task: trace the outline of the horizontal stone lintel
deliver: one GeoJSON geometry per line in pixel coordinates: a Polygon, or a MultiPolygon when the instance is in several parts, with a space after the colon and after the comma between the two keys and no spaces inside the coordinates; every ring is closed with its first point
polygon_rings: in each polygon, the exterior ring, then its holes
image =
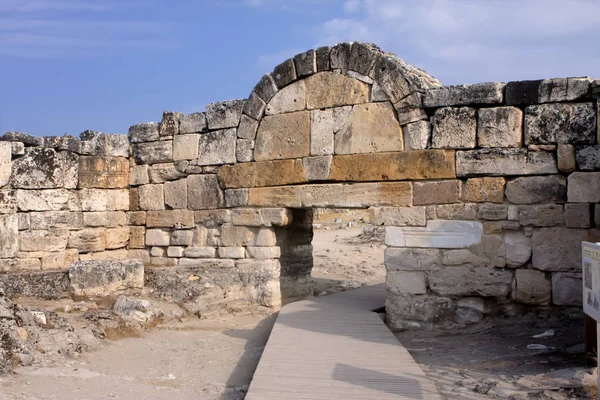
{"type": "MultiPolygon", "coordinates": [[[[414,151],[336,155],[332,157],[331,166],[327,180],[338,182],[377,182],[411,180],[440,179],[456,178],[455,159],[455,150],[416,150],[414,151]]],[[[219,180],[226,189],[238,188],[247,188],[301,184],[309,182],[309,177],[301,159],[280,160],[249,162],[223,166],[219,172],[219,180]]]]}
{"type": "Polygon", "coordinates": [[[456,220],[429,220],[426,227],[386,227],[385,234],[385,244],[392,247],[431,248],[466,248],[477,244],[481,242],[483,231],[483,226],[481,222],[456,220]]]}

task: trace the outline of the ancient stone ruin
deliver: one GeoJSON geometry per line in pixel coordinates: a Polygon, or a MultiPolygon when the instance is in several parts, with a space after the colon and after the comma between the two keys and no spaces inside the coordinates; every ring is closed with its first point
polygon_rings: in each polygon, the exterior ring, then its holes
{"type": "Polygon", "coordinates": [[[425,72],[369,44],[355,42],[310,50],[282,63],[261,79],[247,99],[208,104],[205,112],[188,115],[165,111],[161,122],[133,125],[126,136],[85,131],[80,137],[38,137],[16,132],[5,133],[0,144],[0,286],[7,294],[47,298],[101,296],[137,289],[181,303],[192,313],[277,308],[287,299],[308,294],[312,261],[312,222],[314,208],[354,209],[368,216],[370,224],[385,226],[388,322],[395,329],[424,328],[450,321],[474,323],[497,305],[581,305],[580,241],[599,241],[600,206],[599,82],[586,77],[446,87],[425,72]],[[112,263],[103,260],[137,260],[144,262],[112,263]]]}

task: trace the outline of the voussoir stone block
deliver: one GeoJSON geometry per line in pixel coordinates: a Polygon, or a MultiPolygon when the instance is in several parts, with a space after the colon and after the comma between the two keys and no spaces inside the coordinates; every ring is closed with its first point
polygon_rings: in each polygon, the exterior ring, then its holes
{"type": "Polygon", "coordinates": [[[513,107],[497,107],[493,108],[483,108],[478,110],[477,135],[478,145],[481,147],[520,147],[522,143],[522,131],[523,113],[519,108],[513,107]]]}
{"type": "Polygon", "coordinates": [[[144,266],[142,260],[110,261],[80,261],[72,263],[69,271],[70,291],[74,296],[83,297],[105,297],[127,289],[143,289],[144,285],[144,266]]]}
{"type": "Polygon", "coordinates": [[[565,177],[558,175],[520,177],[510,181],[506,185],[506,197],[508,201],[514,204],[525,204],[548,203],[556,202],[561,203],[567,201],[567,190],[565,177]]]}
{"type": "Polygon", "coordinates": [[[237,133],[235,129],[226,129],[224,130],[214,131],[206,133],[200,135],[198,151],[198,165],[211,165],[232,164],[236,162],[236,145],[237,133]]]}
{"type": "Polygon", "coordinates": [[[501,177],[485,177],[481,178],[469,178],[462,186],[462,200],[470,202],[482,202],[503,203],[504,197],[505,179],[501,177]]]}
{"type": "Polygon", "coordinates": [[[366,153],[399,151],[403,151],[403,142],[402,131],[395,116],[395,112],[392,106],[389,102],[382,102],[378,103],[370,103],[357,105],[353,107],[343,128],[336,132],[335,137],[335,154],[343,154],[366,153]]]}
{"type": "Polygon", "coordinates": [[[528,175],[555,174],[558,172],[555,158],[553,154],[545,151],[533,152],[529,152],[525,149],[521,148],[496,148],[492,149],[485,149],[466,151],[457,151],[456,156],[456,171],[458,177],[480,176],[528,175]]]}
{"type": "Polygon", "coordinates": [[[550,228],[543,228],[538,230],[534,231],[532,238],[532,264],[533,268],[544,271],[575,271],[581,269],[581,242],[588,240],[588,231],[584,229],[550,228]]]}
{"type": "Polygon", "coordinates": [[[263,161],[240,163],[231,166],[227,165],[222,167],[219,171],[219,179],[223,184],[225,188],[240,188],[287,185],[307,182],[306,174],[301,159],[287,160],[263,161]]]}
{"type": "Polygon", "coordinates": [[[568,176],[567,196],[569,202],[578,203],[600,203],[600,172],[574,172],[568,176]]]}
{"type": "MultiPolygon", "coordinates": [[[[194,210],[217,209],[224,206],[224,196],[222,191],[219,186],[217,175],[213,174],[207,175],[191,175],[186,178],[188,194],[187,196],[188,208],[194,210]]],[[[237,164],[240,165],[247,165],[245,164],[237,164]]]]}
{"type": "Polygon", "coordinates": [[[337,155],[333,157],[330,179],[340,181],[371,181],[404,180],[456,178],[454,150],[422,150],[418,151],[397,152],[344,155],[337,155]]]}
{"type": "Polygon", "coordinates": [[[306,87],[306,100],[308,109],[318,109],[366,103],[369,101],[369,85],[356,79],[341,74],[330,72],[320,72],[305,79],[306,87]]]}
{"type": "Polygon", "coordinates": [[[439,107],[469,105],[474,104],[501,104],[503,100],[503,91],[506,84],[502,82],[489,82],[485,83],[467,85],[445,86],[428,90],[425,95],[424,104],[427,108],[439,107]]]}
{"type": "Polygon", "coordinates": [[[306,110],[292,113],[268,116],[264,117],[259,127],[257,134],[254,153],[255,160],[259,161],[268,160],[296,158],[308,156],[310,152],[310,113],[306,110]]]}
{"type": "Polygon", "coordinates": [[[432,135],[432,148],[474,148],[476,144],[476,128],[477,124],[476,115],[476,109],[468,107],[463,107],[457,108],[447,107],[436,110],[431,120],[433,128],[432,135]]]}
{"type": "Polygon", "coordinates": [[[466,248],[481,242],[483,231],[483,223],[472,221],[444,220],[429,220],[426,227],[386,227],[385,242],[388,246],[395,247],[439,248],[466,248]]]}
{"type": "Polygon", "coordinates": [[[244,100],[237,99],[227,101],[211,103],[206,106],[206,117],[208,128],[212,130],[215,129],[221,129],[237,127],[239,123],[242,111],[244,107],[244,100]]]}
{"type": "Polygon", "coordinates": [[[524,130],[525,144],[554,144],[558,143],[579,144],[593,144],[596,137],[596,112],[592,103],[580,103],[578,104],[551,104],[535,105],[527,107],[525,111],[525,121],[524,130]]]}
{"type": "Polygon", "coordinates": [[[297,79],[296,69],[294,63],[294,59],[288,59],[275,67],[272,76],[278,88],[284,88],[284,87],[297,79]]]}
{"type": "Polygon", "coordinates": [[[93,156],[80,156],[79,161],[78,188],[103,188],[107,189],[120,188],[126,188],[129,183],[129,162],[127,158],[121,157],[93,156]]]}

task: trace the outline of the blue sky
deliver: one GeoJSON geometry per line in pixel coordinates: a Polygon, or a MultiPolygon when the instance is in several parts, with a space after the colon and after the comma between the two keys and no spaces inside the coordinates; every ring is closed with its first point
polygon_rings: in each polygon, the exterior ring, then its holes
{"type": "Polygon", "coordinates": [[[209,102],[246,97],[263,74],[288,57],[316,46],[354,40],[370,41],[427,71],[445,84],[454,84],[574,76],[600,77],[600,54],[597,37],[597,22],[600,15],[600,1],[592,0],[417,0],[35,0],[0,0],[0,133],[13,130],[39,135],[78,134],[88,128],[109,133],[126,133],[131,124],[159,120],[163,110],[190,112],[202,111],[209,102]]]}

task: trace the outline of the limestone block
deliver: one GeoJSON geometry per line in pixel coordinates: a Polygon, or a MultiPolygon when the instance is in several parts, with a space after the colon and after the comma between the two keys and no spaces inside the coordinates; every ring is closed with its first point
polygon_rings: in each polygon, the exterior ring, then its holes
{"type": "Polygon", "coordinates": [[[236,158],[237,162],[250,162],[254,160],[253,151],[255,142],[252,140],[242,139],[238,139],[236,147],[236,158]]]}
{"type": "Polygon", "coordinates": [[[248,205],[248,189],[230,189],[224,191],[225,205],[227,207],[242,207],[248,205]]]}
{"type": "Polygon", "coordinates": [[[516,271],[515,275],[516,281],[516,301],[520,303],[540,305],[548,305],[551,299],[552,285],[551,281],[547,279],[544,272],[528,269],[521,269],[516,271]]]}
{"type": "Polygon", "coordinates": [[[526,264],[529,260],[531,256],[532,248],[531,238],[526,236],[521,232],[507,232],[504,236],[504,240],[506,256],[506,261],[508,266],[514,268],[518,268],[526,264]]]}
{"type": "Polygon", "coordinates": [[[143,249],[131,249],[127,250],[127,255],[125,259],[137,259],[142,261],[145,265],[149,265],[151,260],[150,254],[149,250],[143,249]]]}
{"type": "Polygon", "coordinates": [[[484,202],[503,203],[504,197],[505,179],[500,177],[486,177],[482,178],[472,178],[467,180],[462,186],[462,198],[464,201],[475,202],[484,202]]]}
{"type": "Polygon", "coordinates": [[[427,120],[429,119],[427,114],[423,107],[423,102],[424,94],[416,92],[394,103],[394,107],[396,110],[399,124],[403,125],[423,120],[427,120]]]}
{"type": "Polygon", "coordinates": [[[18,229],[19,231],[24,230],[29,230],[31,226],[30,221],[30,214],[26,213],[19,213],[17,214],[18,220],[18,229]]]}
{"type": "Polygon", "coordinates": [[[559,78],[539,80],[509,82],[506,86],[506,103],[509,105],[519,105],[554,102],[565,101],[572,101],[588,95],[590,87],[591,78],[559,78]]]}
{"type": "Polygon", "coordinates": [[[277,242],[275,233],[274,229],[270,228],[259,228],[258,232],[256,235],[256,239],[253,245],[260,247],[271,247],[276,246],[277,242]]]}
{"type": "Polygon", "coordinates": [[[468,107],[454,108],[449,107],[436,110],[431,120],[433,128],[432,135],[432,148],[474,148],[476,144],[476,110],[468,107]]]}
{"type": "Polygon", "coordinates": [[[32,146],[39,147],[44,146],[44,138],[42,137],[35,136],[22,132],[16,132],[6,132],[4,135],[0,136],[0,141],[17,142],[21,142],[28,146],[32,146]]]}
{"type": "MultiPolygon", "coordinates": [[[[297,79],[296,70],[294,63],[294,59],[288,59],[274,68],[272,76],[278,88],[283,88],[297,79]]],[[[327,63],[329,63],[329,53],[327,53],[327,63]]]]}
{"type": "Polygon", "coordinates": [[[184,247],[178,246],[169,246],[167,249],[167,256],[170,257],[183,257],[184,255],[184,247]]]}
{"type": "Polygon", "coordinates": [[[194,258],[216,258],[216,247],[189,247],[184,250],[185,257],[194,258]]]}
{"type": "Polygon", "coordinates": [[[254,156],[257,161],[294,158],[308,156],[310,151],[310,114],[307,110],[285,114],[268,116],[264,117],[259,127],[256,140],[254,156]]]}
{"type": "Polygon", "coordinates": [[[317,70],[318,72],[325,71],[330,69],[330,56],[331,46],[323,46],[316,49],[316,58],[317,70]]]}
{"type": "Polygon", "coordinates": [[[243,107],[244,107],[244,100],[236,99],[227,101],[211,103],[206,106],[206,117],[209,130],[237,127],[239,123],[243,107]]]}
{"type": "Polygon", "coordinates": [[[532,264],[533,268],[545,271],[558,271],[581,270],[581,241],[588,240],[588,232],[583,229],[549,228],[543,228],[534,231],[532,238],[532,264]]]}
{"type": "Polygon", "coordinates": [[[552,300],[554,305],[576,306],[581,307],[583,295],[582,280],[581,274],[577,273],[554,273],[552,276],[552,300]]]}
{"type": "Polygon", "coordinates": [[[477,213],[478,209],[477,204],[461,203],[463,204],[446,204],[435,206],[435,214],[434,212],[435,217],[431,218],[428,217],[428,219],[435,219],[466,220],[475,220],[477,217],[477,213]]]}
{"type": "Polygon", "coordinates": [[[429,286],[432,292],[442,296],[471,296],[476,295],[486,297],[505,297],[510,293],[513,282],[513,272],[508,270],[476,267],[453,267],[451,268],[444,268],[429,275],[429,286]]]}
{"type": "Polygon", "coordinates": [[[535,205],[519,206],[519,222],[521,225],[528,226],[545,227],[563,225],[563,205],[546,204],[541,205],[535,205]]]}
{"type": "Polygon", "coordinates": [[[461,182],[458,180],[446,180],[444,181],[416,182],[413,185],[413,205],[419,205],[436,204],[457,203],[460,201],[461,189],[461,182]]]}
{"type": "Polygon", "coordinates": [[[390,103],[369,103],[354,106],[344,127],[335,133],[335,154],[346,154],[365,153],[403,151],[403,142],[402,131],[395,117],[393,108],[390,103]]]}
{"type": "Polygon", "coordinates": [[[34,228],[39,230],[57,228],[71,230],[83,228],[83,220],[81,212],[61,211],[48,211],[44,212],[30,212],[30,223],[34,228]]]}
{"type": "Polygon", "coordinates": [[[81,156],[79,159],[79,169],[78,188],[127,188],[129,181],[129,163],[127,159],[122,157],[113,157],[81,156]]]}
{"type": "Polygon", "coordinates": [[[73,251],[49,252],[44,254],[41,258],[41,269],[46,270],[62,270],[69,269],[71,261],[78,261],[78,255],[77,250],[73,251]]]}
{"type": "Polygon", "coordinates": [[[106,250],[106,231],[101,228],[90,228],[71,232],[70,231],[68,238],[68,247],[76,249],[81,253],[99,252],[106,250]]]}
{"type": "Polygon", "coordinates": [[[442,265],[459,266],[469,266],[478,267],[485,266],[489,264],[489,259],[483,255],[478,255],[473,253],[469,250],[465,249],[458,250],[444,250],[442,257],[442,265]]]}
{"type": "MultiPolygon", "coordinates": [[[[223,184],[225,188],[242,188],[268,186],[276,186],[294,184],[307,182],[302,160],[298,159],[294,160],[262,161],[223,166],[219,171],[219,179],[223,184]]],[[[190,187],[188,182],[188,188],[190,187]]]]}
{"type": "Polygon", "coordinates": [[[131,249],[141,249],[145,248],[145,235],[146,231],[145,227],[141,226],[130,226],[129,247],[131,249]]]}
{"type": "Polygon", "coordinates": [[[593,144],[596,137],[596,114],[592,103],[580,103],[578,104],[555,104],[533,105],[526,108],[524,130],[525,144],[552,144],[556,143],[581,144],[593,144]]]}
{"type": "MultiPolygon", "coordinates": [[[[25,147],[23,143],[19,142],[10,142],[11,152],[13,156],[20,155],[24,155],[25,153],[25,147]]],[[[1,148],[3,146],[1,145],[0,145],[1,148]]]]}
{"type": "Polygon", "coordinates": [[[331,155],[324,156],[306,157],[302,159],[303,167],[305,171],[308,181],[323,181],[328,180],[331,170],[331,166],[333,158],[331,155]]]}
{"type": "Polygon", "coordinates": [[[169,182],[165,182],[164,187],[164,201],[166,205],[173,209],[183,209],[187,208],[187,179],[180,179],[180,180],[169,182]]]}
{"type": "Polygon", "coordinates": [[[245,253],[246,251],[244,247],[219,247],[218,250],[218,256],[221,258],[240,259],[245,258],[245,253]]]}
{"type": "MultiPolygon", "coordinates": [[[[19,220],[16,214],[8,214],[4,215],[0,215],[0,258],[7,258],[16,257],[19,250],[19,220]]],[[[32,239],[31,245],[36,246],[32,239]]],[[[33,230],[28,232],[34,232],[33,230]]]]}
{"type": "Polygon", "coordinates": [[[326,155],[333,154],[334,148],[333,116],[333,109],[326,109],[324,110],[314,110],[310,112],[310,155],[326,155]]]}
{"type": "Polygon", "coordinates": [[[143,185],[149,183],[149,175],[148,173],[149,169],[149,165],[143,165],[139,166],[134,166],[130,168],[129,180],[129,184],[133,186],[143,185]]]}
{"type": "Polygon", "coordinates": [[[238,138],[245,139],[254,140],[256,136],[256,133],[258,129],[258,121],[252,118],[245,115],[242,115],[239,126],[237,132],[238,138]]]}
{"type": "Polygon", "coordinates": [[[109,207],[108,206],[108,195],[106,190],[94,189],[83,189],[78,192],[80,198],[82,211],[107,211],[109,207]]]}
{"type": "Polygon", "coordinates": [[[5,189],[7,190],[0,190],[0,214],[11,214],[17,212],[17,191],[15,190],[5,189]]]}
{"type": "Polygon", "coordinates": [[[10,181],[12,188],[23,189],[35,189],[58,188],[63,187],[63,167],[60,156],[55,150],[47,148],[38,148],[32,147],[26,149],[25,154],[12,162],[12,173],[10,181]]]}
{"type": "Polygon", "coordinates": [[[140,186],[138,190],[140,207],[143,210],[165,210],[163,184],[150,184],[140,186]]]}
{"type": "Polygon", "coordinates": [[[266,106],[265,113],[267,115],[271,115],[287,113],[304,110],[306,107],[306,88],[305,81],[301,80],[291,84],[278,91],[269,102],[266,106]]]}
{"type": "Polygon", "coordinates": [[[389,97],[388,96],[383,89],[378,83],[374,82],[373,82],[372,86],[371,95],[371,102],[376,102],[389,101],[389,97]]]}
{"type": "Polygon", "coordinates": [[[559,171],[564,172],[571,172],[576,169],[575,154],[575,149],[573,145],[569,144],[559,144],[557,151],[558,167],[559,171]]]}
{"type": "Polygon", "coordinates": [[[149,177],[151,183],[162,183],[174,180],[179,179],[186,176],[186,174],[179,171],[174,163],[160,163],[149,166],[149,177]]]}
{"type": "Polygon", "coordinates": [[[191,210],[183,209],[181,210],[173,210],[173,224],[174,228],[179,229],[186,229],[194,227],[194,212],[191,210]]]}
{"type": "Polygon", "coordinates": [[[512,148],[502,149],[497,148],[493,149],[484,149],[468,151],[458,151],[456,154],[456,172],[458,177],[479,176],[528,175],[549,174],[554,174],[558,172],[555,159],[553,153],[543,152],[529,152],[525,149],[510,149],[512,148]]]}
{"type": "Polygon", "coordinates": [[[509,202],[516,204],[527,204],[560,202],[566,202],[567,196],[566,179],[560,175],[549,175],[545,176],[520,177],[510,181],[506,184],[506,197],[509,202]]]}
{"type": "Polygon", "coordinates": [[[564,205],[564,217],[567,228],[591,228],[591,213],[590,204],[586,203],[569,203],[564,205]]]}
{"type": "Polygon", "coordinates": [[[70,209],[74,211],[81,208],[75,194],[63,189],[54,189],[50,190],[37,191],[25,190],[15,190],[15,198],[19,211],[49,211],[68,210],[70,209]]]}
{"type": "Polygon", "coordinates": [[[145,225],[146,223],[146,212],[142,211],[134,211],[130,212],[127,212],[127,224],[130,225],[145,225]]]}
{"type": "Polygon", "coordinates": [[[151,164],[173,162],[173,140],[164,140],[166,141],[147,142],[134,144],[132,147],[133,151],[133,156],[137,164],[151,164]]]}
{"type": "Polygon", "coordinates": [[[283,208],[271,208],[267,209],[247,208],[238,208],[233,210],[232,211],[231,220],[234,225],[243,226],[251,226],[255,227],[264,226],[281,226],[289,224],[291,222],[292,218],[291,210],[283,208]]]}
{"type": "Polygon", "coordinates": [[[119,190],[114,190],[108,191],[107,196],[107,210],[112,211],[128,211],[130,207],[130,195],[129,190],[125,189],[121,189],[119,190]]]}
{"type": "MultiPolygon", "coordinates": [[[[78,187],[79,171],[79,158],[80,158],[77,154],[65,151],[58,153],[60,161],[62,165],[63,179],[63,187],[69,189],[75,189],[78,187]]],[[[128,167],[127,169],[127,175],[128,173],[128,167]]]]}
{"type": "Polygon", "coordinates": [[[164,257],[166,253],[166,252],[165,248],[159,247],[152,247],[151,250],[151,256],[154,257],[164,257]]]}
{"type": "MultiPolygon", "coordinates": [[[[181,265],[185,265],[184,263],[186,259],[183,258],[181,259],[162,257],[151,257],[150,261],[150,265],[155,266],[172,266],[177,265],[181,262],[181,265]]],[[[191,263],[187,265],[193,265],[193,263],[191,263]]]]}
{"type": "Polygon", "coordinates": [[[5,186],[9,181],[11,173],[11,169],[12,165],[11,161],[12,155],[12,147],[10,142],[0,142],[0,187],[5,186]]]}
{"type": "Polygon", "coordinates": [[[370,43],[354,42],[351,47],[350,56],[348,62],[348,69],[355,71],[364,75],[367,75],[372,69],[377,59],[382,53],[378,47],[370,43]]]}
{"type": "Polygon", "coordinates": [[[187,134],[183,135],[178,135],[173,138],[173,161],[186,160],[193,160],[198,158],[199,154],[199,142],[201,135],[199,134],[187,134]]]}
{"type": "MultiPolygon", "coordinates": [[[[187,177],[188,201],[188,208],[192,210],[215,209],[222,207],[224,204],[224,196],[222,191],[219,186],[217,176],[212,174],[210,175],[192,175],[187,177]]],[[[237,164],[240,165],[249,165],[247,164],[237,164]]]]}
{"type": "Polygon", "coordinates": [[[187,115],[181,115],[179,119],[179,134],[187,134],[191,133],[200,132],[207,130],[206,113],[198,112],[187,115]]]}
{"type": "Polygon", "coordinates": [[[259,120],[263,117],[265,110],[266,106],[266,102],[258,95],[256,91],[252,91],[247,100],[245,101],[240,120],[240,124],[245,116],[253,120],[259,120]]]}
{"type": "Polygon", "coordinates": [[[575,150],[575,157],[576,161],[577,169],[583,171],[592,171],[600,169],[600,145],[595,145],[593,146],[587,146],[577,147],[575,150]]]}
{"type": "Polygon", "coordinates": [[[600,203],[600,172],[575,172],[570,174],[568,178],[567,195],[568,201],[576,203],[579,202],[600,203]]]}
{"type": "Polygon", "coordinates": [[[501,104],[503,100],[503,92],[506,84],[502,82],[490,82],[468,85],[446,86],[432,89],[427,91],[424,100],[424,105],[429,108],[438,107],[455,106],[477,104],[501,104]]]}
{"type": "Polygon", "coordinates": [[[419,150],[426,149],[430,141],[432,128],[429,121],[418,121],[416,122],[410,123],[402,127],[405,149],[406,151],[415,150],[419,150]]]}
{"type": "Polygon", "coordinates": [[[350,60],[351,50],[352,43],[346,42],[335,44],[335,46],[330,50],[330,61],[331,69],[348,69],[350,60]]]}
{"type": "Polygon", "coordinates": [[[200,225],[207,227],[211,227],[218,226],[231,222],[231,210],[222,209],[220,210],[213,210],[195,211],[194,216],[195,222],[200,225]]]}
{"type": "Polygon", "coordinates": [[[143,289],[144,285],[144,266],[142,260],[129,260],[125,261],[81,261],[72,263],[69,272],[70,285],[69,289],[72,295],[80,297],[105,297],[127,289],[143,289]]]}
{"type": "Polygon", "coordinates": [[[477,134],[478,145],[481,147],[520,147],[522,144],[522,131],[523,113],[519,108],[513,107],[497,107],[493,108],[483,108],[478,111],[477,134]]]}
{"type": "Polygon", "coordinates": [[[257,84],[254,88],[254,92],[265,102],[267,102],[278,92],[278,88],[271,74],[265,74],[257,84]]]}
{"type": "Polygon", "coordinates": [[[262,260],[273,259],[277,259],[281,257],[281,252],[280,247],[276,246],[272,247],[258,247],[250,246],[246,248],[247,257],[262,260]]]}
{"type": "Polygon", "coordinates": [[[478,206],[477,218],[481,220],[504,220],[508,218],[508,206],[503,204],[493,204],[486,203],[480,204],[478,206]]]}
{"type": "Polygon", "coordinates": [[[429,220],[426,227],[386,227],[385,240],[386,245],[394,247],[440,248],[465,248],[480,243],[483,232],[483,226],[480,222],[452,220],[429,220]]]}
{"type": "MultiPolygon", "coordinates": [[[[67,242],[69,238],[69,233],[67,230],[59,229],[51,229],[49,230],[33,230],[20,232],[18,236],[21,251],[50,251],[63,251],[67,246],[67,242]]],[[[14,244],[11,240],[7,240],[7,252],[10,253],[14,248],[14,244]]],[[[12,229],[9,225],[8,230],[12,229]]],[[[10,223],[11,219],[6,222],[10,223]]],[[[17,237],[16,235],[14,241],[17,237]]]]}
{"type": "Polygon", "coordinates": [[[319,109],[358,104],[369,102],[369,85],[352,78],[339,74],[331,72],[320,72],[305,79],[306,89],[306,100],[308,109],[319,109]]]}
{"type": "Polygon", "coordinates": [[[454,150],[423,150],[417,151],[346,155],[334,155],[331,169],[330,180],[343,181],[352,181],[356,182],[363,181],[406,180],[438,179],[451,178],[456,178],[454,150]]]}
{"type": "Polygon", "coordinates": [[[168,111],[163,112],[162,120],[159,126],[159,136],[173,136],[179,134],[180,123],[180,119],[185,114],[176,112],[168,111]]]}
{"type": "Polygon", "coordinates": [[[427,294],[427,290],[425,274],[424,272],[412,271],[398,271],[394,270],[392,271],[388,271],[386,275],[386,284],[388,291],[392,295],[412,295],[427,294]]]}
{"type": "Polygon", "coordinates": [[[146,246],[169,246],[170,242],[170,233],[163,230],[157,229],[146,229],[146,246]]]}
{"type": "Polygon", "coordinates": [[[120,227],[116,228],[110,228],[106,230],[106,249],[117,249],[122,248],[127,246],[129,239],[130,230],[129,227],[120,227]]]}
{"type": "Polygon", "coordinates": [[[175,246],[192,246],[194,232],[190,230],[176,230],[171,235],[170,245],[175,246]]]}
{"type": "MultiPolygon", "coordinates": [[[[41,263],[39,258],[10,258],[8,259],[0,259],[0,272],[21,272],[31,270],[41,270],[41,263]]],[[[0,277],[9,277],[13,274],[2,274],[0,277]]],[[[23,291],[20,290],[14,293],[17,294],[22,295],[23,291]]],[[[16,274],[13,276],[23,276],[20,274],[16,274]]],[[[29,276],[25,276],[25,278],[32,278],[29,276]]]]}
{"type": "Polygon", "coordinates": [[[228,129],[224,130],[214,131],[201,134],[199,140],[199,148],[198,165],[213,165],[230,164],[236,162],[236,140],[237,134],[236,129],[228,129]]]}
{"type": "Polygon", "coordinates": [[[369,210],[369,223],[372,225],[399,226],[423,226],[426,224],[425,211],[425,207],[371,207],[369,210]]]}
{"type": "MultiPolygon", "coordinates": [[[[99,156],[129,157],[129,141],[127,136],[116,134],[106,134],[99,132],[87,130],[80,134],[81,142],[81,148],[77,150],[84,154],[99,156]]],[[[76,149],[68,148],[68,150],[73,151],[76,149]]],[[[65,148],[59,145],[58,149],[65,148]]]]}
{"type": "Polygon", "coordinates": [[[385,248],[385,266],[388,271],[394,270],[409,271],[431,271],[436,270],[441,267],[441,251],[437,249],[400,248],[390,248],[385,248]]]}
{"type": "Polygon", "coordinates": [[[146,219],[146,227],[163,227],[168,228],[174,226],[174,210],[165,210],[163,211],[148,211],[146,219]]]}
{"type": "Polygon", "coordinates": [[[256,237],[258,229],[241,226],[227,225],[223,225],[221,228],[221,242],[223,246],[232,247],[244,246],[253,245],[256,241],[256,237]]]}

